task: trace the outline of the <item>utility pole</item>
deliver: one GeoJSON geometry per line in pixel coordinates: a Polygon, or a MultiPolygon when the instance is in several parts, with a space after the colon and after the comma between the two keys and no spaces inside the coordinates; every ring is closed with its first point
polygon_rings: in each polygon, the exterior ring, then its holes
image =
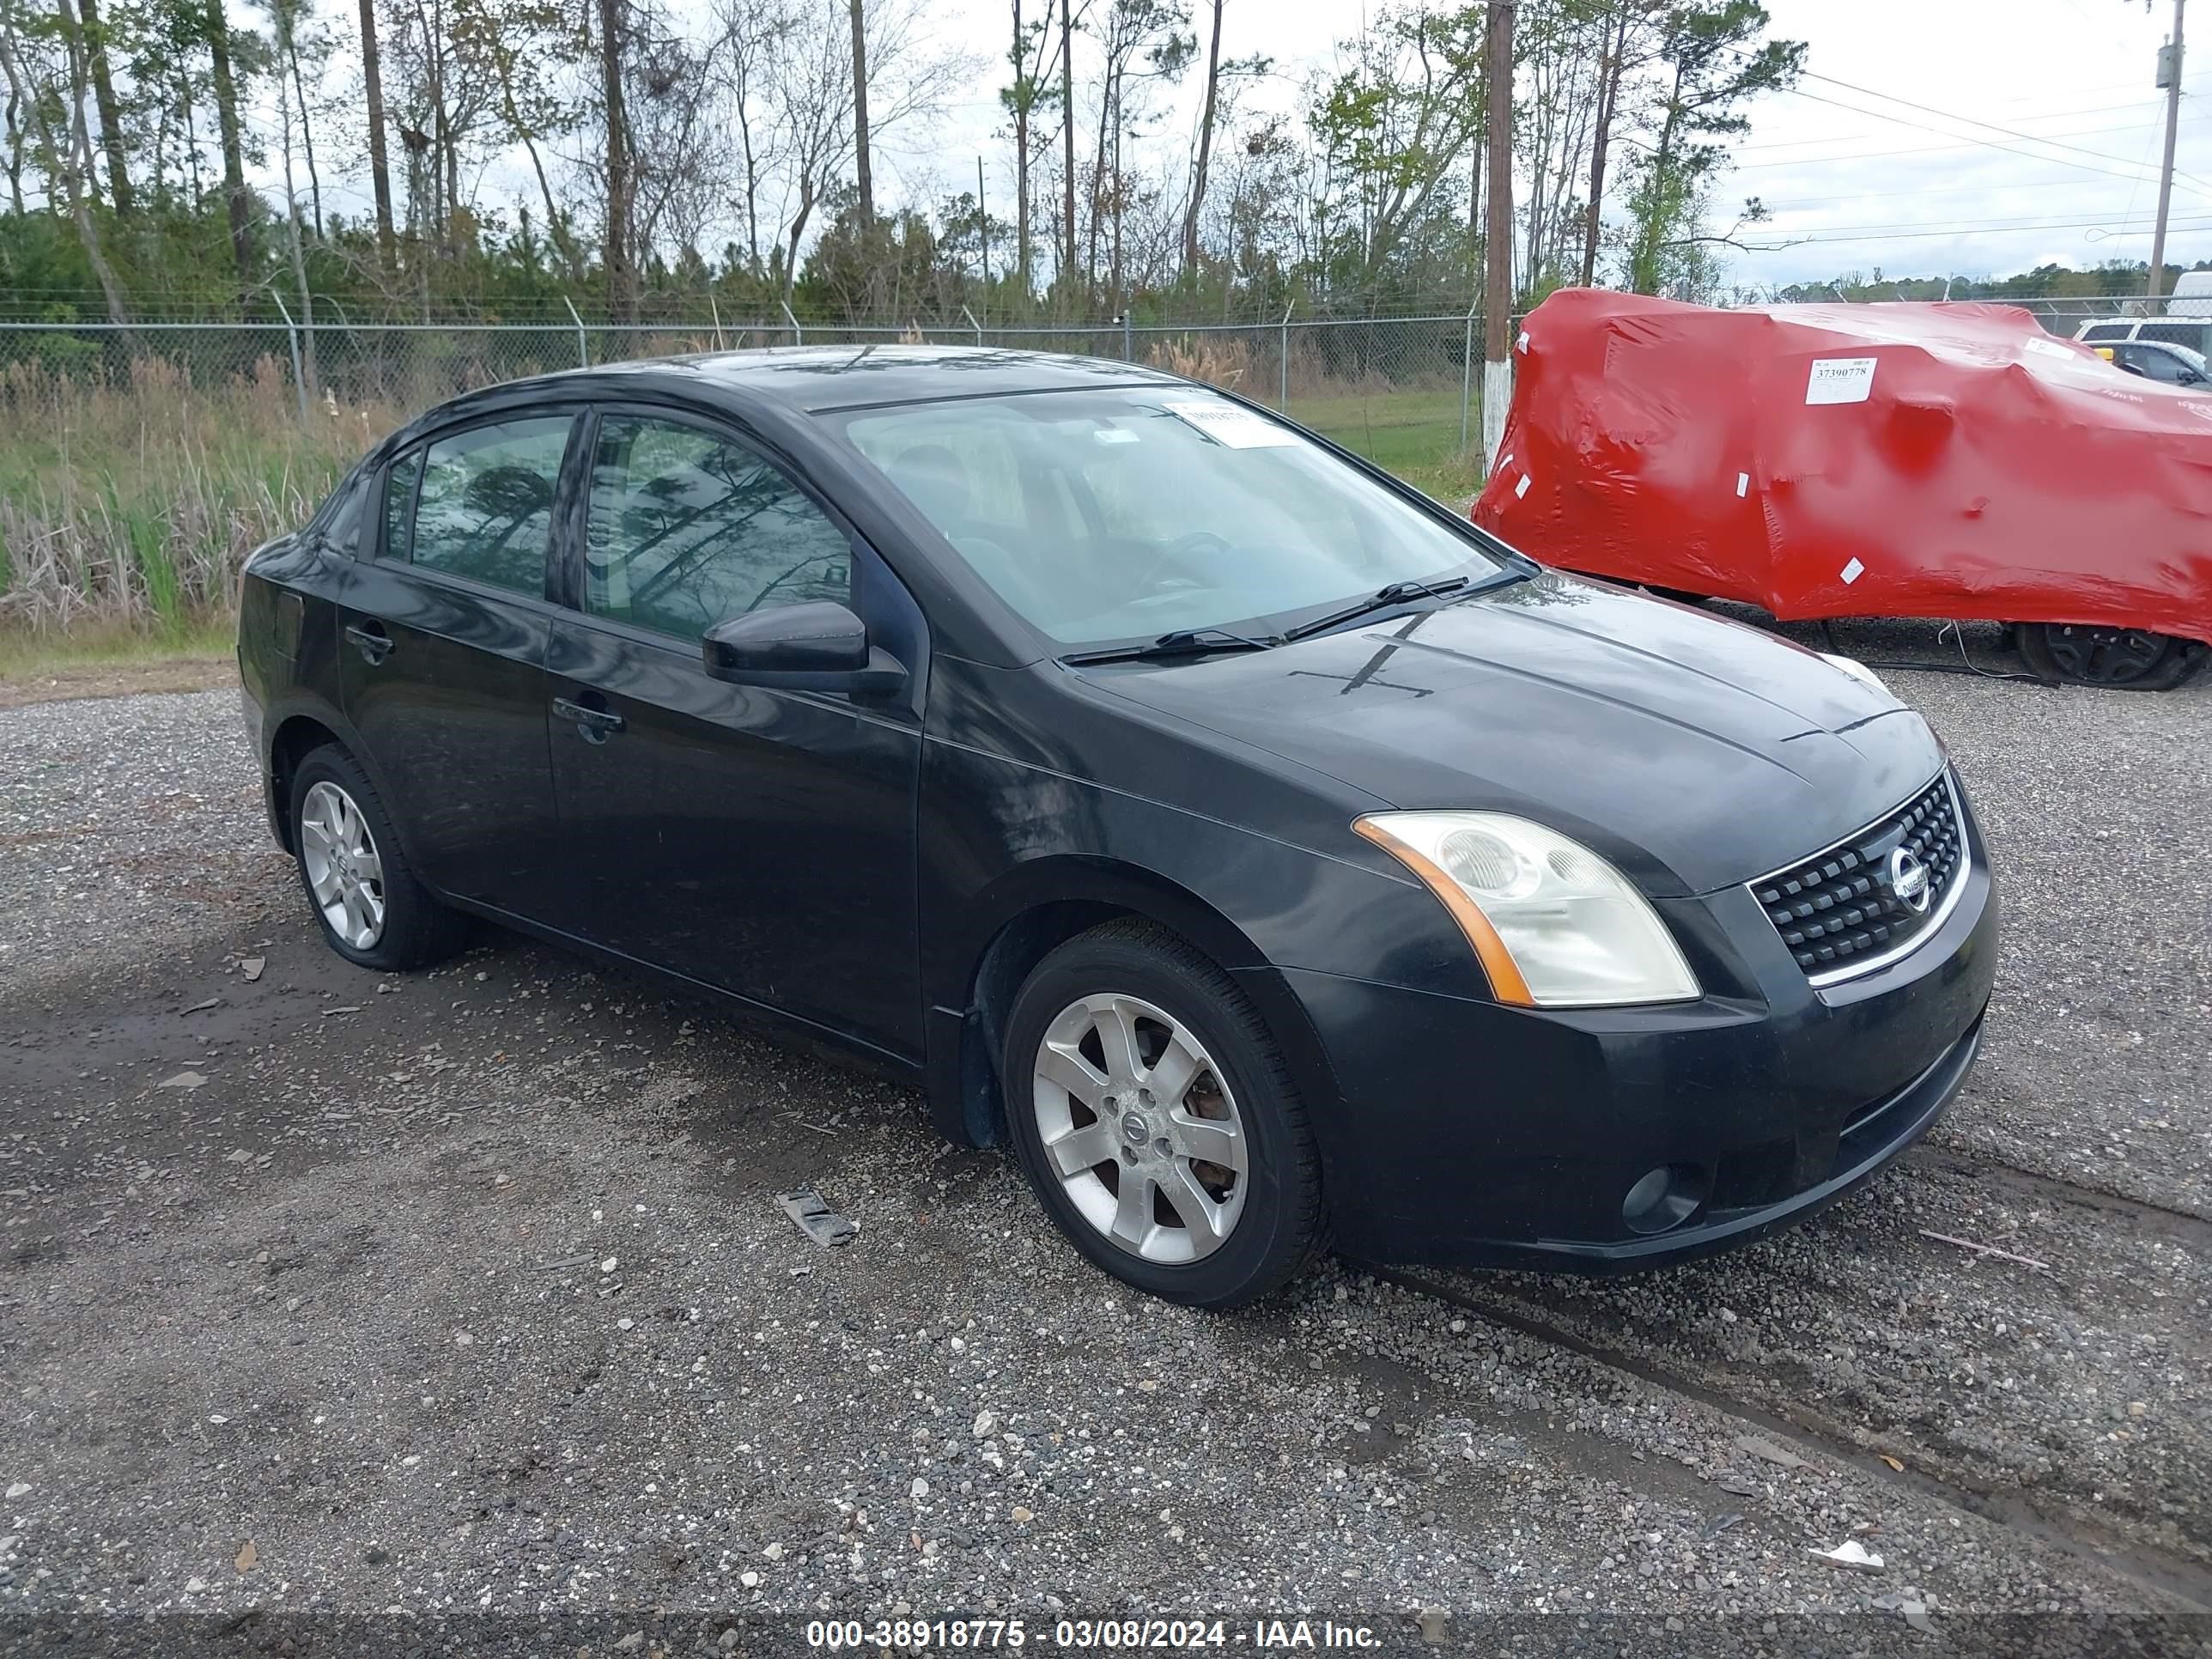
{"type": "Polygon", "coordinates": [[[854,109],[855,127],[856,180],[862,224],[872,228],[875,217],[871,152],[872,138],[867,97],[866,47],[863,0],[849,0],[849,21],[852,50],[854,109]]]}
{"type": "Polygon", "coordinates": [[[976,199],[981,249],[981,283],[987,295],[990,277],[989,225],[985,204],[985,176],[983,158],[979,153],[976,161],[977,184],[976,199]]]}
{"type": "Polygon", "coordinates": [[[1486,261],[1482,424],[1484,473],[1486,478],[1498,457],[1510,400],[1512,377],[1510,356],[1513,244],[1512,179],[1513,0],[1489,0],[1485,43],[1488,179],[1485,225],[1486,261]]]}
{"type": "Polygon", "coordinates": [[[2163,158],[2147,291],[2148,297],[2158,298],[2161,289],[2169,206],[2172,183],[2182,76],[2184,10],[2185,0],[2175,0],[2172,33],[2169,45],[2160,54],[2160,80],[2166,92],[2166,113],[2163,158]]]}

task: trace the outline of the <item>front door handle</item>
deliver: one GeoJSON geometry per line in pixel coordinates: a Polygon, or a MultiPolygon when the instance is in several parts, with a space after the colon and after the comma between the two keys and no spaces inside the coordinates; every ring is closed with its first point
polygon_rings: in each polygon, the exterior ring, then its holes
{"type": "Polygon", "coordinates": [[[368,626],[349,625],[344,629],[345,636],[371,666],[378,665],[392,652],[395,642],[379,628],[373,624],[368,626]]]}
{"type": "Polygon", "coordinates": [[[563,697],[555,699],[552,705],[556,714],[575,723],[579,732],[586,741],[599,743],[624,730],[626,722],[622,715],[603,709],[592,708],[573,700],[563,697]]]}

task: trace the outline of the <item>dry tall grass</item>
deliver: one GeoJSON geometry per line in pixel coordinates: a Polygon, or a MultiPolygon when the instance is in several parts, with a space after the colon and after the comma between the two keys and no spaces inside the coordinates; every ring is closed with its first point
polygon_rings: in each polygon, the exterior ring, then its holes
{"type": "Polygon", "coordinates": [[[264,356],[246,373],[204,386],[165,359],[138,359],[121,378],[59,373],[29,362],[0,367],[0,628],[44,635],[88,624],[173,628],[229,610],[241,561],[260,542],[305,521],[354,458],[404,416],[396,406],[343,406],[330,398],[303,422],[283,365],[264,356]]]}

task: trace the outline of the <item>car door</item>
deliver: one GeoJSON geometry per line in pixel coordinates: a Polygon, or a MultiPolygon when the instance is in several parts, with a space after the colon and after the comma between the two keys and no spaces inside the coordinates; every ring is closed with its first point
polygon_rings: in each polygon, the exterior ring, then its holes
{"type": "Polygon", "coordinates": [[[733,428],[672,409],[623,405],[601,410],[591,437],[578,544],[569,556],[574,609],[555,621],[550,643],[550,748],[579,932],[611,948],[913,1059],[921,1048],[915,844],[920,749],[921,616],[889,568],[793,472],[733,428]],[[767,607],[827,599],[851,605],[915,671],[910,690],[894,702],[729,684],[706,673],[700,636],[718,621],[767,607]]]}
{"type": "Polygon", "coordinates": [[[544,875],[558,863],[558,821],[545,743],[545,652],[555,608],[546,592],[566,453],[583,411],[556,408],[497,416],[434,434],[393,458],[383,477],[373,556],[356,562],[339,610],[341,705],[365,744],[419,875],[439,890],[520,915],[538,914],[544,875]]]}

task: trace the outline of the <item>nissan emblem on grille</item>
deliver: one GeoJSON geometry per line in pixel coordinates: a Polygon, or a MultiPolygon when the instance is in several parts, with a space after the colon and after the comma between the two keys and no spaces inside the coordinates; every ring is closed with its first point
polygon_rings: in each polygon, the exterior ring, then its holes
{"type": "Polygon", "coordinates": [[[1829,848],[1748,884],[1800,967],[1817,985],[1870,970],[1910,951],[1948,914],[1951,896],[1962,889],[1969,862],[1962,810],[1947,772],[1899,807],[1829,848]]]}
{"type": "Polygon", "coordinates": [[[1924,914],[1929,907],[1932,896],[1929,869],[1913,852],[1902,845],[1892,851],[1889,861],[1889,880],[1893,894],[1917,912],[1924,914]]]}

